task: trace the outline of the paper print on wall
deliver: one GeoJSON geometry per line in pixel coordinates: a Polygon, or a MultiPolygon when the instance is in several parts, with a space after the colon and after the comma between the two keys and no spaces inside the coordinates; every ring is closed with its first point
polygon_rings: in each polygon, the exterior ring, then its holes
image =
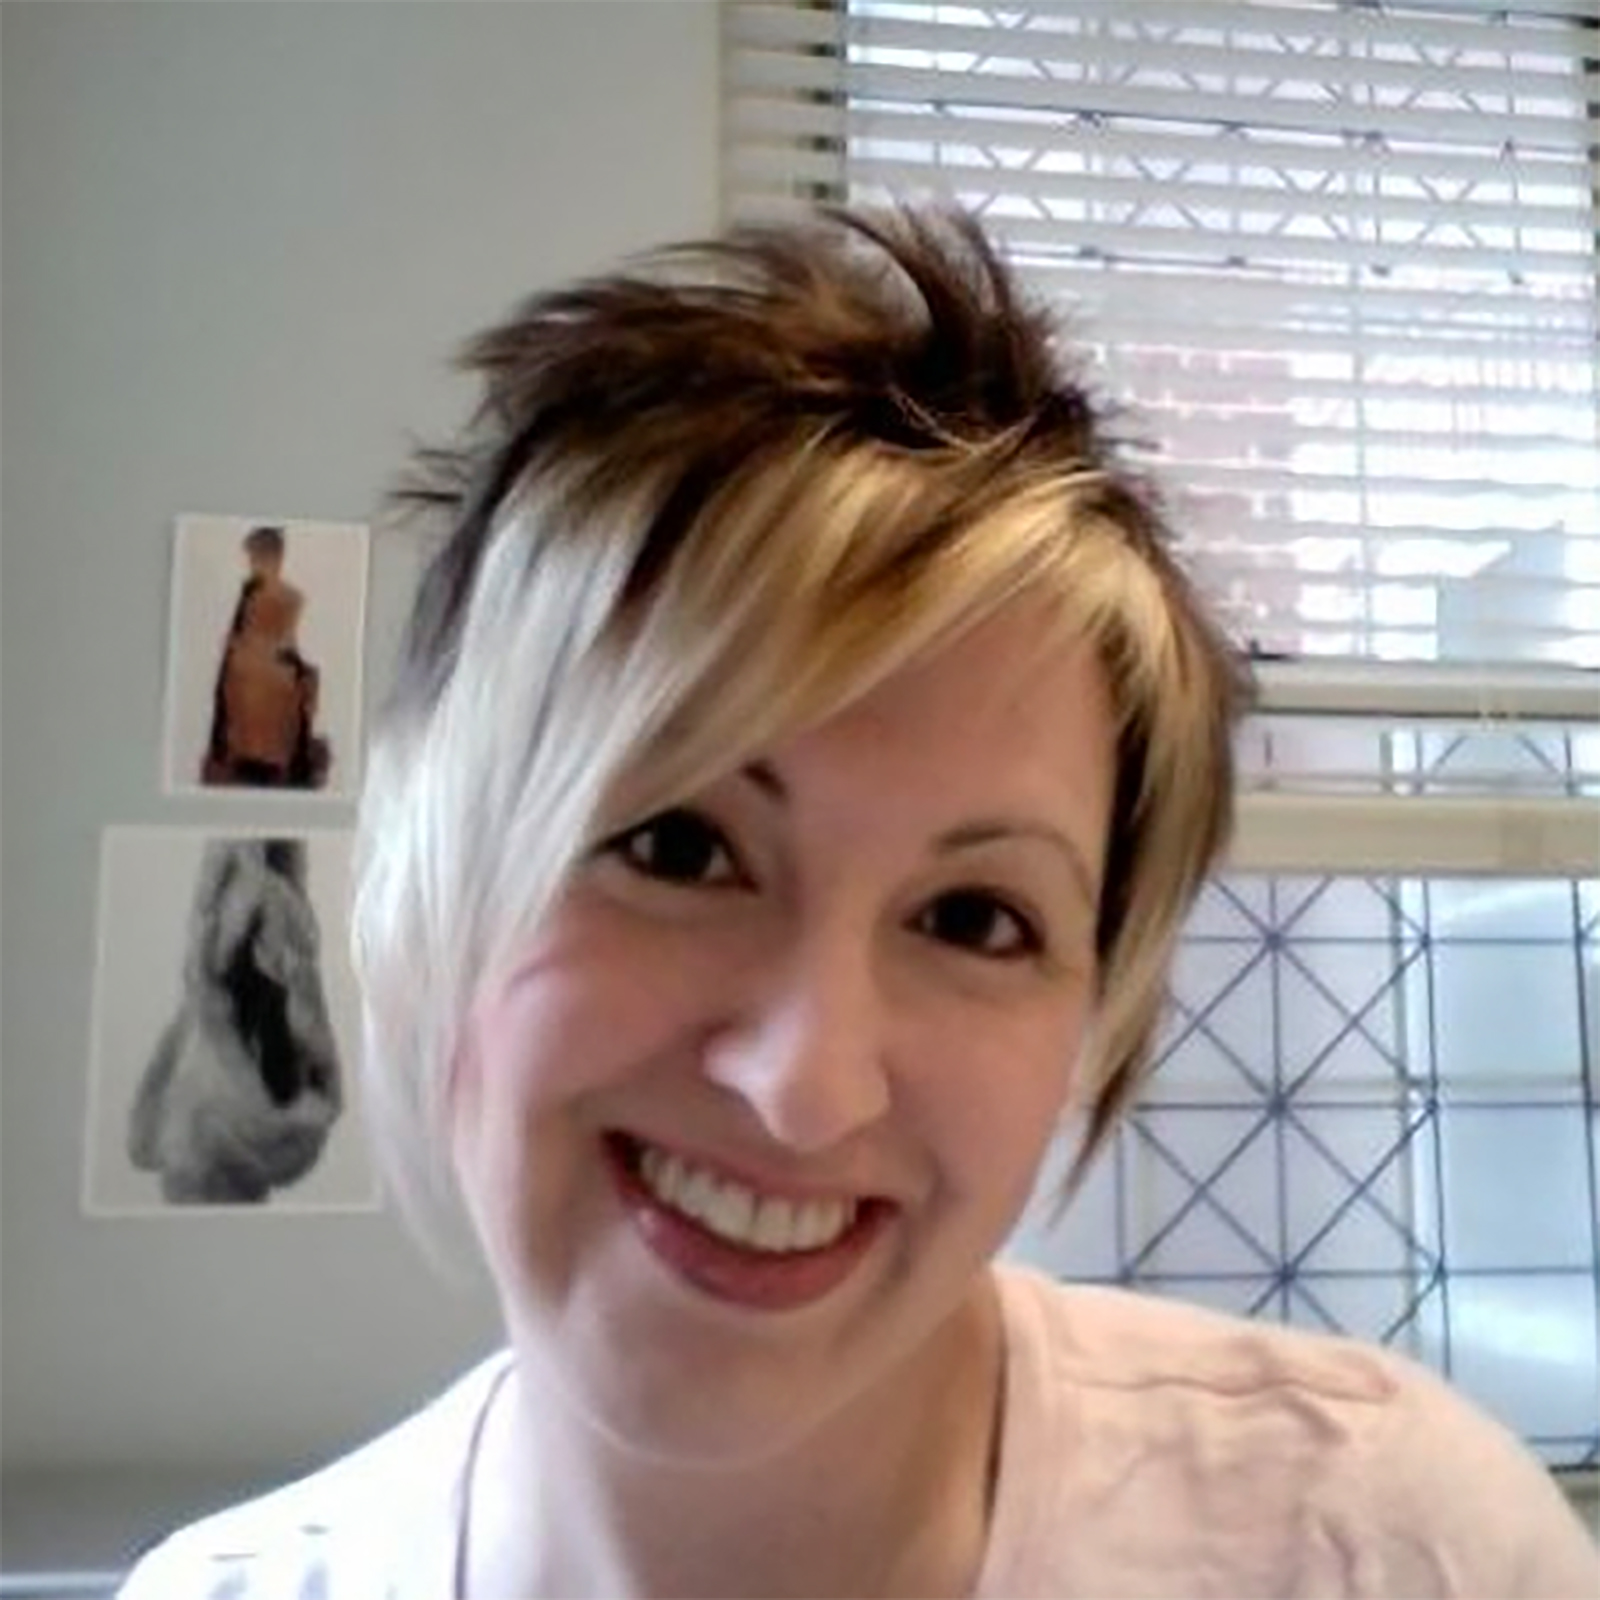
{"type": "Polygon", "coordinates": [[[122,827],[105,830],[101,853],[98,949],[92,1026],[85,1204],[90,1213],[172,1212],[225,1207],[242,1211],[374,1208],[378,1191],[360,1119],[353,1068],[359,1025],[355,984],[346,953],[352,835],[342,830],[268,831],[122,827]]]}
{"type": "Polygon", "coordinates": [[[364,610],[367,581],[367,530],[363,525],[186,515],[175,530],[170,605],[164,766],[167,792],[298,793],[349,799],[358,791],[364,610]]]}

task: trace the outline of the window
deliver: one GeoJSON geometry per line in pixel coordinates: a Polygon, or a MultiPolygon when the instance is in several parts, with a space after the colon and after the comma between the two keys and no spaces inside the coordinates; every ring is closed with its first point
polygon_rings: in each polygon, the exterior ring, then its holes
{"type": "Polygon", "coordinates": [[[1384,1340],[1444,1369],[1560,1466],[1600,1465],[1600,534],[1600,380],[1596,360],[1600,24],[1590,0],[1228,0],[992,6],[801,0],[727,7],[726,193],[732,214],[787,212],[823,198],[953,197],[980,215],[1034,284],[1071,313],[1102,388],[1129,397],[1176,495],[1188,558],[1261,670],[1264,711],[1243,734],[1246,787],[1234,860],[1208,889],[1185,936],[1155,1088],[1056,1230],[1030,1216],[1016,1247],[1077,1277],[1139,1283],[1243,1311],[1384,1340]]]}
{"type": "Polygon", "coordinates": [[[1189,498],[1183,519],[1241,636],[1272,652],[1429,660],[1532,660],[1600,666],[1600,453],[1597,449],[1595,119],[1600,113],[1600,24],[1586,0],[1491,11],[1479,3],[1393,5],[1261,0],[986,8],[854,0],[849,5],[740,5],[729,9],[728,206],[739,214],[789,209],[814,197],[952,196],[979,214],[1039,285],[1077,308],[1109,385],[1134,395],[1189,498]]]}

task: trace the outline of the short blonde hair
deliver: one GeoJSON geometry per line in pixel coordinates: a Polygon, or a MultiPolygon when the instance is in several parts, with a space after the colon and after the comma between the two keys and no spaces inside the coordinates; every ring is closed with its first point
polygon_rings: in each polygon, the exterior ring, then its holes
{"type": "Polygon", "coordinates": [[[663,251],[628,271],[536,297],[467,347],[462,364],[484,380],[484,399],[461,445],[420,455],[404,501],[444,523],[445,541],[421,585],[394,692],[372,747],[358,828],[354,954],[364,992],[366,1099],[389,1176],[424,1225],[455,1198],[446,1137],[449,1074],[467,1007],[547,911],[573,867],[596,842],[832,714],[1024,592],[1054,597],[1064,636],[1089,639],[1103,664],[1117,717],[1117,783],[1098,926],[1099,1002],[1080,1081],[1087,1085],[1087,1131],[1075,1177],[1113,1129],[1148,1065],[1174,939],[1228,832],[1232,805],[1231,730],[1246,695],[1242,669],[1173,556],[1160,501],[1061,358],[1050,319],[1028,303],[976,224],[960,215],[829,211],[803,226],[738,229],[720,241],[663,251]]]}

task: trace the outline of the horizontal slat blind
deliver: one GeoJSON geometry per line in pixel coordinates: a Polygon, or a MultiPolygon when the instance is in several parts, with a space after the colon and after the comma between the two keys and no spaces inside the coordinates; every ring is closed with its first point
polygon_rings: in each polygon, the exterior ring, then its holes
{"type": "Polygon", "coordinates": [[[1039,287],[1072,312],[1106,388],[1132,399],[1139,427],[1157,440],[1196,565],[1216,591],[1240,640],[1270,654],[1600,667],[1600,381],[1597,377],[1597,149],[1600,145],[1600,21],[1590,0],[1391,5],[1279,0],[1083,0],[1001,7],[841,1],[727,6],[726,199],[734,216],[783,214],[822,199],[954,198],[977,213],[1039,287]]]}

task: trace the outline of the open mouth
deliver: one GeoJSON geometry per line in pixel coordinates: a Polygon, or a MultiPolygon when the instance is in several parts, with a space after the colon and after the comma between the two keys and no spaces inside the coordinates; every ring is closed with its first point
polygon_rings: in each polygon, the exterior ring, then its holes
{"type": "Polygon", "coordinates": [[[895,1208],[889,1201],[874,1197],[793,1198],[761,1193],[673,1152],[614,1131],[605,1136],[606,1153],[623,1195],[653,1251],[698,1287],[722,1299],[775,1308],[798,1305],[822,1295],[848,1275],[895,1208]]]}

